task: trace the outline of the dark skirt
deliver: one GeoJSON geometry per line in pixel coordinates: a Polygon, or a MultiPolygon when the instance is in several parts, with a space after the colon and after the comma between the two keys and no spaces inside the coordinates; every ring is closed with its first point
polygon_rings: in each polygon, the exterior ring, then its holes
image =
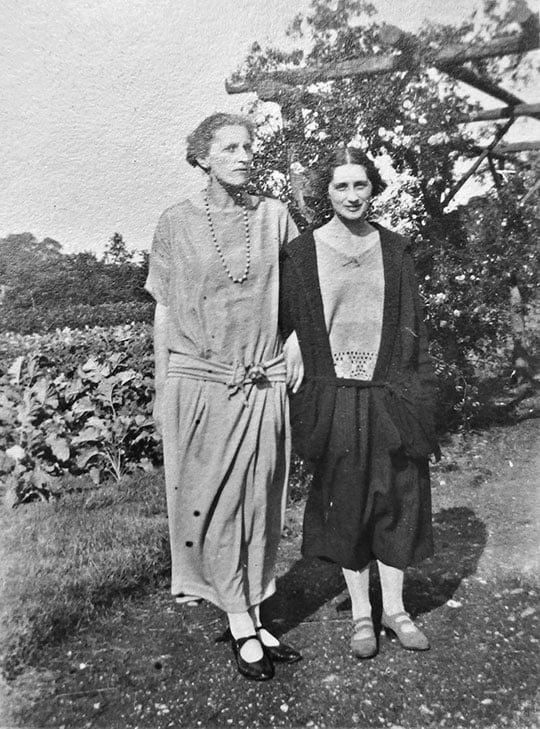
{"type": "Polygon", "coordinates": [[[343,568],[358,570],[363,568],[374,558],[388,565],[402,569],[431,555],[433,551],[429,465],[427,458],[410,458],[403,449],[391,451],[385,441],[375,437],[373,427],[369,427],[373,390],[341,387],[337,389],[328,439],[315,466],[312,486],[305,510],[302,555],[333,561],[343,568]]]}

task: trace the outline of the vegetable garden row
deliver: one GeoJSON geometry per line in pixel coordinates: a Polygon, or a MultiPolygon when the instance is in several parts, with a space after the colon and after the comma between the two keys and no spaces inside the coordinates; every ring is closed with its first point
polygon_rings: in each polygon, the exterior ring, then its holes
{"type": "Polygon", "coordinates": [[[83,481],[72,478],[87,473],[95,485],[112,478],[117,480],[136,469],[152,470],[161,460],[160,440],[154,431],[151,410],[153,393],[151,331],[148,324],[130,324],[115,327],[80,330],[65,329],[51,334],[20,335],[9,333],[0,335],[0,475],[8,501],[13,504],[37,498],[47,499],[76,483],[78,488],[83,481]]]}

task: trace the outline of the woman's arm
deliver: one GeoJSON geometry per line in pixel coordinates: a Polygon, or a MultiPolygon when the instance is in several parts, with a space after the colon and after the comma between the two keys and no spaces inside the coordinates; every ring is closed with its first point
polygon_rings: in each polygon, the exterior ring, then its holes
{"type": "Polygon", "coordinates": [[[167,331],[168,307],[160,303],[156,303],[154,318],[154,331],[153,335],[154,345],[155,375],[155,397],[153,409],[153,416],[157,432],[162,434],[164,392],[164,388],[167,371],[169,355],[167,344],[167,331]]]}
{"type": "Polygon", "coordinates": [[[291,264],[286,252],[282,251],[280,258],[280,289],[279,320],[280,330],[285,341],[283,349],[285,359],[287,384],[293,393],[297,392],[303,380],[304,374],[303,360],[297,334],[295,330],[295,312],[298,306],[295,300],[299,285],[294,280],[291,264]]]}
{"type": "Polygon", "coordinates": [[[168,364],[169,353],[167,343],[169,290],[171,266],[171,254],[170,245],[171,235],[167,213],[163,213],[160,218],[154,236],[150,256],[148,277],[144,286],[156,302],[154,317],[154,353],[155,375],[155,396],[153,410],[153,415],[157,432],[161,434],[162,428],[163,394],[168,364]]]}

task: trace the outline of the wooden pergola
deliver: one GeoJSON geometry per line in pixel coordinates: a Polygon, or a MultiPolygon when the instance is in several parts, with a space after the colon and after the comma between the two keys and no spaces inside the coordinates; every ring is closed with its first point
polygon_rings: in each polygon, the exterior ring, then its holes
{"type": "MultiPolygon", "coordinates": [[[[502,102],[504,106],[495,109],[483,110],[461,121],[465,123],[502,120],[492,140],[486,147],[476,147],[473,151],[478,157],[442,201],[443,208],[453,199],[458,191],[487,159],[496,183],[497,179],[493,159],[523,151],[540,149],[540,141],[506,144],[501,141],[517,118],[525,116],[540,120],[540,103],[529,104],[483,75],[470,68],[467,64],[479,60],[515,54],[522,54],[540,47],[540,19],[523,1],[509,20],[520,25],[520,32],[512,36],[492,39],[489,43],[470,44],[449,44],[437,52],[430,61],[432,67],[502,102]]],[[[308,86],[314,83],[361,76],[365,77],[423,68],[426,64],[417,38],[387,24],[383,29],[384,41],[394,48],[392,52],[315,66],[282,69],[259,76],[255,81],[227,80],[225,84],[228,94],[255,92],[260,100],[278,102],[282,114],[292,190],[300,209],[308,213],[303,198],[304,179],[295,170],[293,163],[299,159],[291,131],[302,125],[301,100],[308,86]]]]}

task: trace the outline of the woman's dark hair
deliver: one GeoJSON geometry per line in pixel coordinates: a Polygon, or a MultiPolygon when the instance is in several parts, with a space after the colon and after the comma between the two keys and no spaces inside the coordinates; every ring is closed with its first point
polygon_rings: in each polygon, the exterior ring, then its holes
{"type": "Polygon", "coordinates": [[[386,184],[382,179],[378,170],[374,163],[362,149],[352,146],[336,148],[318,159],[309,178],[314,196],[320,200],[327,199],[328,188],[336,168],[346,164],[357,164],[363,167],[372,186],[372,196],[378,195],[386,188],[386,184]]]}
{"type": "Polygon", "coordinates": [[[216,131],[225,126],[243,126],[249,134],[252,141],[255,133],[254,125],[248,117],[241,115],[218,112],[211,115],[204,119],[197,127],[187,138],[187,144],[186,159],[190,165],[194,167],[199,166],[198,159],[206,157],[208,153],[216,131]]]}

